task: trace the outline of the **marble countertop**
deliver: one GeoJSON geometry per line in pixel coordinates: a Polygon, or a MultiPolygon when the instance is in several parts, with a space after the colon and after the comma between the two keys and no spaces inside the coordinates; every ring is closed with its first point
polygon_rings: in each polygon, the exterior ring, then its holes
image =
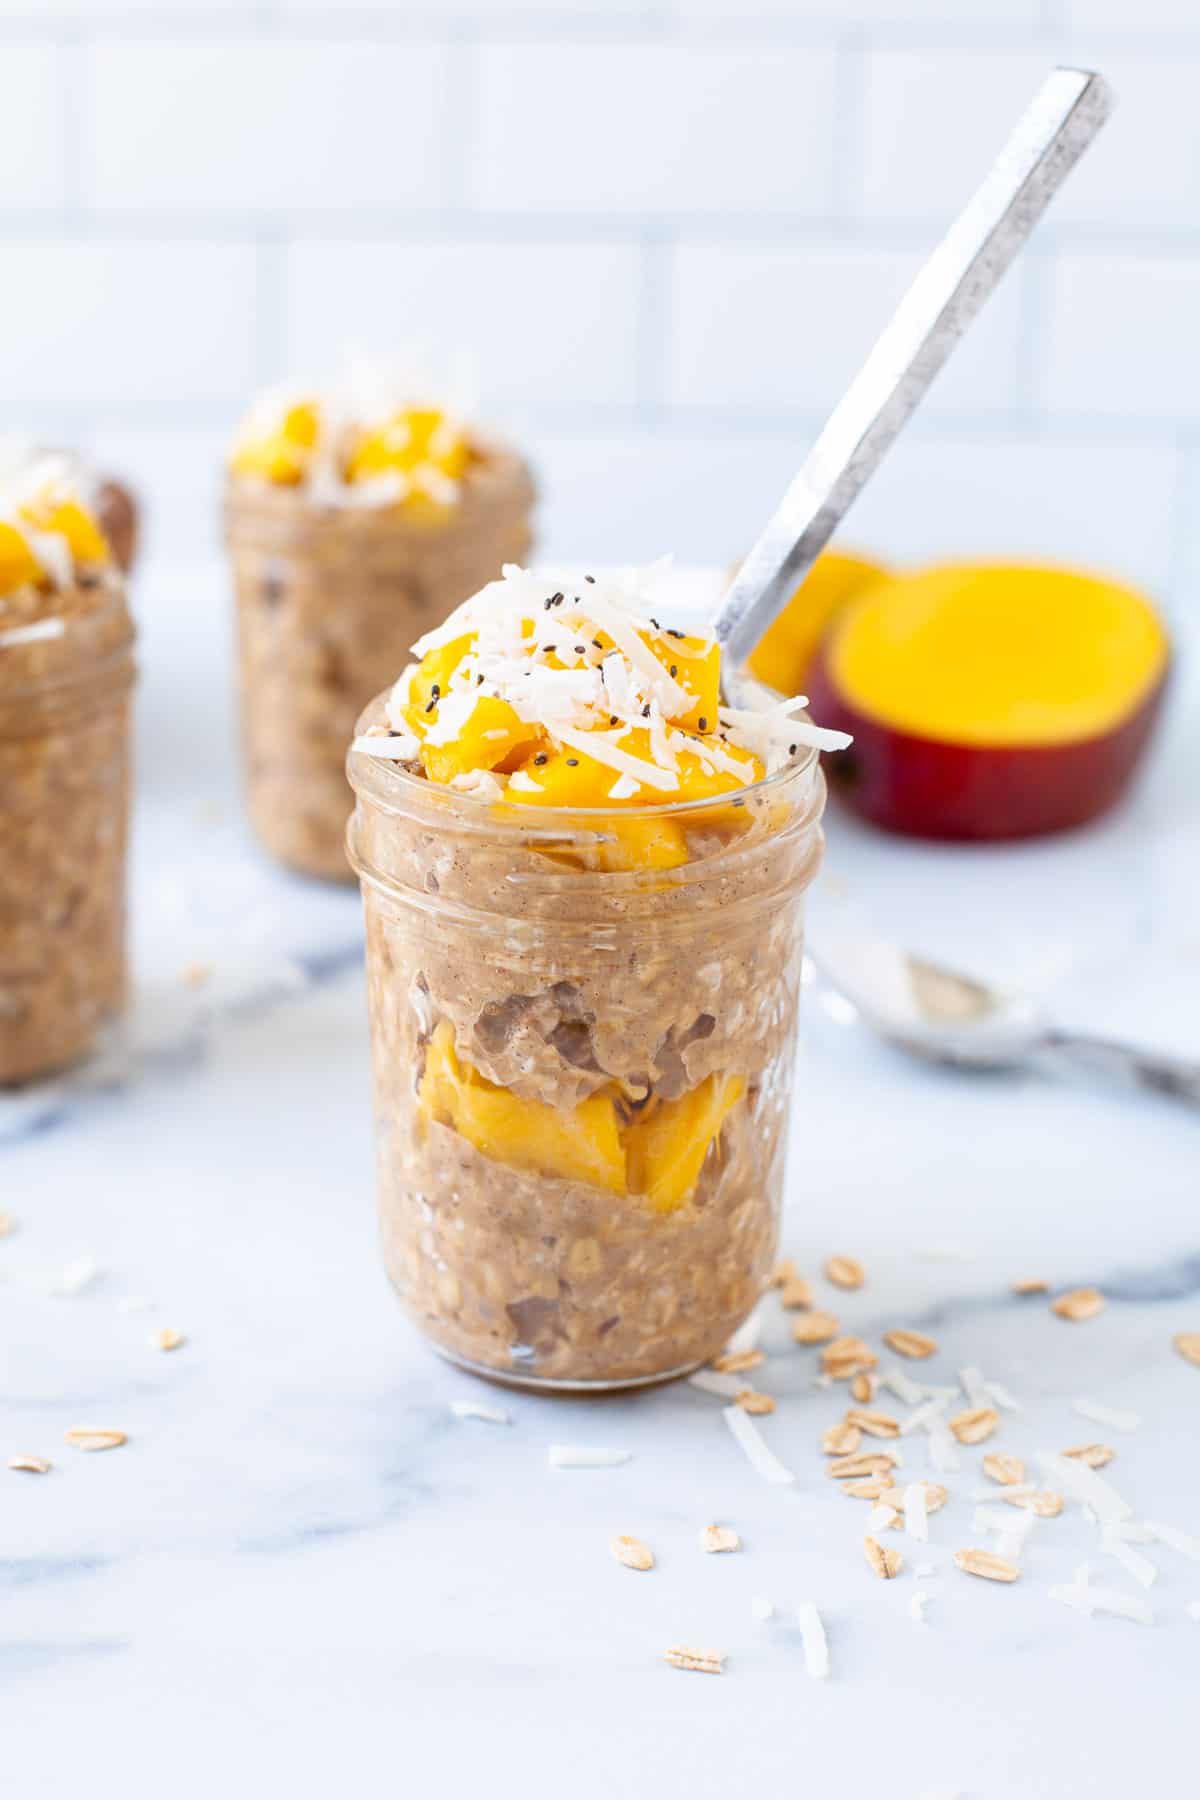
{"type": "MultiPolygon", "coordinates": [[[[146,572],[134,922],[137,994],[128,1038],[79,1078],[0,1103],[0,1206],[18,1225],[0,1247],[3,1449],[50,1456],[46,1478],[0,1471],[0,1663],[4,1773],[13,1793],[202,1796],[416,1793],[727,1798],[768,1779],[816,1793],[983,1800],[1119,1796],[1190,1760],[1200,1638],[1200,1564],[1161,1544],[1137,1545],[1159,1568],[1147,1594],[1109,1554],[1077,1504],[1034,1527],[1018,1584],[1004,1588],[957,1573],[950,1553],[971,1543],[981,1450],[965,1450],[927,1547],[890,1533],[907,1567],[880,1583],[861,1553],[867,1511],[826,1480],[817,1438],[844,1406],[768,1305],[759,1383],[780,1400],[762,1431],[797,1479],[769,1486],[739,1453],[714,1398],[686,1385],[601,1402],[501,1395],[439,1363],[398,1313],[377,1261],[358,897],[280,876],[248,844],[237,807],[223,577],[208,567],[146,572]],[[1086,1560],[1094,1581],[1149,1600],[1154,1626],[1075,1613],[1048,1595],[1086,1560]],[[815,1601],[829,1633],[831,1679],[808,1677],[794,1611],[815,1601]],[[554,1441],[628,1450],[622,1467],[554,1472],[546,1451],[554,1441]],[[664,1666],[670,1643],[711,1645],[729,1658],[721,1680],[664,1666]],[[121,1427],[129,1444],[106,1456],[69,1451],[62,1432],[80,1422],[121,1427]],[[659,1558],[653,1574],[621,1570],[606,1547],[616,1532],[643,1537],[659,1558]],[[697,1532],[717,1520],[742,1535],[739,1554],[703,1556],[697,1532]],[[468,1397],[507,1408],[507,1427],[454,1417],[449,1403],[468,1397]],[[148,1341],[165,1324],[188,1338],[169,1356],[148,1341]],[[909,1616],[916,1586],[928,1591],[925,1626],[909,1616]],[[201,988],[180,979],[192,962],[212,968],[201,988]]],[[[805,1018],[784,1246],[810,1274],[836,1249],[861,1258],[869,1280],[835,1306],[846,1326],[872,1337],[900,1322],[934,1334],[940,1355],[906,1372],[938,1383],[975,1364],[1020,1401],[989,1446],[1022,1454],[1107,1437],[1119,1453],[1106,1473],[1135,1513],[1200,1535],[1200,1373],[1171,1351],[1173,1332],[1200,1329],[1200,1118],[1168,1103],[1039,1076],[967,1078],[908,1063],[812,1003],[805,1018]],[[1071,1326],[1008,1287],[1027,1274],[1105,1291],[1103,1316],[1071,1326]],[[1117,1437],[1071,1411],[1079,1395],[1141,1417],[1117,1437]]],[[[1050,845],[967,851],[885,842],[835,815],[816,913],[848,910],[919,948],[1038,989],[1068,1022],[1129,1030],[1181,1050],[1200,1048],[1200,818],[1195,717],[1181,688],[1166,745],[1131,805],[1103,827],[1050,845]]],[[[920,1432],[904,1439],[906,1472],[929,1470],[920,1432]]]]}

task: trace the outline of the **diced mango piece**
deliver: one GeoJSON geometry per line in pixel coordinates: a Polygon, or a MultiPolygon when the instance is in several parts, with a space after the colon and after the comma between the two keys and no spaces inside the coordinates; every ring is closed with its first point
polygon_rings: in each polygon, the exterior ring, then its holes
{"type": "Polygon", "coordinates": [[[540,734],[537,725],[526,724],[505,700],[481,694],[475,701],[473,710],[455,739],[439,746],[425,742],[420,752],[427,777],[441,783],[449,783],[456,775],[473,770],[492,770],[538,741],[540,734]]]}
{"type": "Polygon", "coordinates": [[[460,480],[470,461],[470,448],[465,438],[452,427],[442,412],[431,409],[411,409],[399,413],[360,435],[347,461],[345,475],[346,481],[354,484],[397,471],[420,479],[420,471],[427,466],[450,480],[460,480]]]}
{"type": "MultiPolygon", "coordinates": [[[[443,696],[448,690],[451,677],[475,643],[475,633],[465,633],[445,644],[430,650],[417,666],[409,686],[409,701],[412,706],[423,711],[431,699],[437,699],[433,689],[443,696]]],[[[431,711],[430,722],[435,715],[431,711]]]]}
{"type": "Polygon", "coordinates": [[[729,1113],[746,1089],[743,1077],[714,1074],[675,1101],[661,1101],[624,1134],[628,1163],[629,1192],[644,1195],[656,1211],[669,1214],[685,1204],[695,1190],[706,1158],[729,1113]]]}
{"type": "Polygon", "coordinates": [[[595,1185],[616,1194],[625,1194],[625,1154],[612,1101],[603,1094],[595,1095],[566,1112],[535,1100],[523,1099],[490,1082],[456,1056],[452,1026],[445,1019],[439,1023],[428,1046],[418,1100],[426,1116],[454,1128],[484,1155],[511,1167],[595,1185]]]}
{"type": "Polygon", "coordinates": [[[55,502],[35,503],[22,508],[22,516],[36,529],[56,534],[65,539],[75,565],[102,564],[110,560],[110,548],[98,524],[89,512],[75,500],[68,499],[55,502]]]}
{"type": "Polygon", "coordinates": [[[10,523],[0,523],[0,594],[9,594],[22,587],[40,582],[43,571],[22,533],[10,523]]]}
{"type": "Polygon", "coordinates": [[[721,651],[718,643],[684,635],[679,639],[650,635],[645,640],[656,658],[682,687],[695,696],[695,703],[688,713],[673,722],[690,731],[711,733],[717,730],[720,686],[721,651]]]}
{"type": "Polygon", "coordinates": [[[303,478],[320,430],[319,409],[316,402],[306,401],[288,407],[276,428],[257,437],[248,437],[236,445],[230,460],[231,470],[236,474],[256,476],[277,485],[297,485],[303,478]]]}

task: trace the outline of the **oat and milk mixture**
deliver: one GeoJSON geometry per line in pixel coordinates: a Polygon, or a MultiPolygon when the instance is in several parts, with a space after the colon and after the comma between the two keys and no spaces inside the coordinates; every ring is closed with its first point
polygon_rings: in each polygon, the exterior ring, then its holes
{"type": "Polygon", "coordinates": [[[123,585],[96,519],[83,502],[69,462],[44,457],[9,475],[0,491],[0,1084],[22,1081],[68,1064],[87,1051],[100,1025],[121,1005],[125,985],[124,936],[125,860],[129,791],[129,698],[133,681],[132,630],[123,585]]]}
{"type": "Polygon", "coordinates": [[[352,801],[344,775],[345,745],[363,704],[396,671],[417,636],[529,547],[533,485],[525,463],[511,450],[470,431],[441,406],[419,402],[384,378],[360,379],[345,393],[273,393],[260,400],[243,426],[231,453],[225,510],[238,613],[243,741],[249,809],[258,836],[279,859],[308,873],[345,879],[344,829],[352,801]]]}
{"type": "Polygon", "coordinates": [[[661,625],[652,614],[652,575],[605,578],[510,569],[413,646],[417,660],[363,716],[348,765],[359,798],[348,841],[364,890],[377,1099],[382,1230],[386,1267],[404,1302],[444,1352],[483,1371],[554,1384],[633,1383],[691,1367],[719,1349],[759,1297],[774,1253],[798,987],[801,898],[820,861],[822,786],[815,749],[846,740],[809,725],[797,700],[761,715],[722,706],[716,641],[661,625]]]}

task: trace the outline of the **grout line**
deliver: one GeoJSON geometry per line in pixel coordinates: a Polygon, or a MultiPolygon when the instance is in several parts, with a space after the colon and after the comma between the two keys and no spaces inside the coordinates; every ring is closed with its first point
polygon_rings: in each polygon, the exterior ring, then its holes
{"type": "Polygon", "coordinates": [[[635,389],[637,419],[644,430],[657,427],[668,407],[668,381],[673,264],[673,245],[668,234],[652,230],[644,235],[641,250],[636,321],[635,353],[636,367],[635,389]]]}

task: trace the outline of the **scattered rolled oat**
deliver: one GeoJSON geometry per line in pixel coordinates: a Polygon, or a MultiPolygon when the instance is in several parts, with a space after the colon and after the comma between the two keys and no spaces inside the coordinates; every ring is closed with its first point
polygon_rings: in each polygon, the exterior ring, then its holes
{"type": "Polygon", "coordinates": [[[1180,1356],[1195,1366],[1200,1367],[1200,1332],[1179,1332],[1173,1338],[1173,1346],[1180,1356]]]}
{"type": "Polygon", "coordinates": [[[909,1359],[918,1360],[924,1359],[934,1354],[938,1348],[936,1340],[922,1333],[906,1328],[897,1328],[884,1333],[884,1342],[895,1352],[909,1359]]]}
{"type": "Polygon", "coordinates": [[[1006,1453],[992,1453],[984,1456],[982,1463],[983,1472],[993,1480],[1003,1485],[1024,1484],[1026,1477],[1025,1463],[1014,1455],[1006,1453]]]}
{"type": "Polygon", "coordinates": [[[1010,1583],[1018,1580],[1020,1571],[1014,1564],[986,1550],[975,1548],[969,1548],[954,1552],[953,1560],[957,1567],[965,1573],[992,1581],[1010,1583]]]}
{"type": "Polygon", "coordinates": [[[804,1345],[822,1344],[835,1339],[840,1329],[840,1322],[834,1315],[819,1310],[806,1312],[794,1321],[792,1327],[792,1337],[796,1343],[804,1345]]]}
{"type": "Polygon", "coordinates": [[[842,1481],[841,1492],[850,1497],[864,1500],[877,1501],[886,1494],[896,1493],[890,1474],[878,1474],[862,1479],[842,1481]]]}
{"type": "Polygon", "coordinates": [[[781,1303],[785,1309],[796,1310],[806,1310],[811,1308],[813,1303],[812,1287],[809,1281],[801,1277],[792,1277],[782,1286],[781,1303]]]}
{"type": "Polygon", "coordinates": [[[857,1373],[875,1368],[879,1359],[861,1337],[851,1335],[837,1338],[822,1349],[820,1359],[823,1370],[835,1379],[848,1379],[857,1373]]]}
{"type": "Polygon", "coordinates": [[[150,1341],[153,1347],[165,1352],[172,1351],[183,1346],[186,1342],[185,1335],[171,1327],[163,1327],[153,1335],[150,1341]]]}
{"type": "Polygon", "coordinates": [[[33,1454],[21,1453],[9,1459],[8,1466],[10,1470],[40,1474],[44,1474],[50,1472],[52,1465],[49,1460],[33,1454]]]}
{"type": "Polygon", "coordinates": [[[628,1568],[639,1571],[648,1571],[655,1567],[655,1559],[653,1553],[641,1540],[629,1535],[620,1535],[611,1539],[609,1547],[613,1555],[619,1563],[628,1568]]]}
{"type": "Polygon", "coordinates": [[[960,1443],[973,1444],[983,1441],[993,1433],[998,1424],[998,1413],[991,1407],[978,1407],[959,1413],[947,1421],[950,1430],[960,1443]]]}
{"type": "Polygon", "coordinates": [[[846,1423],[856,1426],[862,1431],[873,1437],[880,1438],[894,1438],[900,1435],[899,1421],[890,1415],[880,1411],[861,1408],[851,1408],[846,1415],[846,1423]]]}
{"type": "Polygon", "coordinates": [[[92,1427],[74,1427],[67,1430],[64,1435],[68,1444],[82,1451],[92,1452],[107,1450],[127,1444],[127,1434],[119,1429],[92,1427]]]}
{"type": "Polygon", "coordinates": [[[1102,1468],[1114,1459],[1116,1453],[1111,1447],[1098,1443],[1075,1446],[1063,1451],[1064,1456],[1080,1461],[1090,1468],[1095,1469],[1102,1468]]]}
{"type": "Polygon", "coordinates": [[[827,1476],[836,1480],[853,1479],[858,1477],[888,1474],[895,1467],[895,1458],[888,1454],[863,1452],[836,1457],[826,1467],[827,1476]]]}
{"type": "Polygon", "coordinates": [[[760,1349],[747,1349],[722,1354],[712,1359],[711,1368],[720,1373],[734,1374],[747,1372],[761,1365],[765,1360],[765,1353],[760,1349]]]}
{"type": "Polygon", "coordinates": [[[861,1371],[852,1376],[849,1386],[850,1397],[857,1403],[869,1404],[874,1400],[878,1384],[875,1375],[865,1371],[861,1371]]]}
{"type": "Polygon", "coordinates": [[[665,1659],[672,1667],[685,1670],[719,1675],[723,1673],[724,1653],[681,1646],[672,1646],[665,1652],[665,1659]]]}
{"type": "Polygon", "coordinates": [[[767,1280],[767,1285],[770,1289],[782,1287],[795,1278],[796,1274],[794,1259],[790,1258],[783,1258],[775,1264],[767,1280]]]}
{"type": "Polygon", "coordinates": [[[858,1427],[843,1419],[827,1429],[822,1436],[822,1449],[826,1455],[841,1457],[852,1455],[858,1450],[862,1440],[862,1434],[858,1427]]]}
{"type": "Polygon", "coordinates": [[[834,1255],[827,1260],[824,1266],[825,1278],[832,1284],[844,1290],[854,1290],[860,1288],[865,1283],[865,1272],[861,1264],[854,1258],[844,1255],[834,1255]]]}
{"type": "Polygon", "coordinates": [[[1078,1288],[1062,1295],[1052,1302],[1051,1311],[1059,1317],[1076,1323],[1096,1317],[1104,1308],[1106,1303],[1103,1295],[1096,1288],[1078,1288]]]}
{"type": "Polygon", "coordinates": [[[735,1552],[741,1548],[741,1539],[732,1529],[713,1524],[704,1528],[700,1535],[700,1547],[707,1554],[735,1552]]]}
{"type": "Polygon", "coordinates": [[[903,1566],[903,1557],[898,1551],[881,1545],[875,1537],[867,1536],[864,1540],[864,1552],[869,1565],[875,1574],[882,1579],[893,1579],[900,1573],[903,1566]]]}
{"type": "Polygon", "coordinates": [[[1023,1278],[1012,1282],[1011,1290],[1014,1295],[1025,1296],[1042,1294],[1049,1291],[1049,1283],[1040,1278],[1023,1278]]]}
{"type": "Polygon", "coordinates": [[[747,1413],[758,1416],[772,1414],[776,1409],[776,1401],[772,1396],[747,1387],[740,1390],[735,1397],[735,1403],[747,1413]]]}
{"type": "Polygon", "coordinates": [[[1018,1492],[1002,1492],[999,1497],[1007,1503],[1032,1512],[1038,1517],[1047,1518],[1059,1516],[1063,1509],[1064,1501],[1061,1495],[1050,1491],[1040,1490],[1032,1493],[1018,1492]]]}
{"type": "Polygon", "coordinates": [[[180,980],[183,985],[193,988],[198,988],[207,984],[211,979],[213,972],[212,965],[203,962],[193,961],[184,965],[180,972],[180,980]]]}
{"type": "Polygon", "coordinates": [[[12,1215],[5,1213],[0,1213],[0,1239],[5,1238],[12,1234],[16,1227],[16,1222],[12,1215]]]}

